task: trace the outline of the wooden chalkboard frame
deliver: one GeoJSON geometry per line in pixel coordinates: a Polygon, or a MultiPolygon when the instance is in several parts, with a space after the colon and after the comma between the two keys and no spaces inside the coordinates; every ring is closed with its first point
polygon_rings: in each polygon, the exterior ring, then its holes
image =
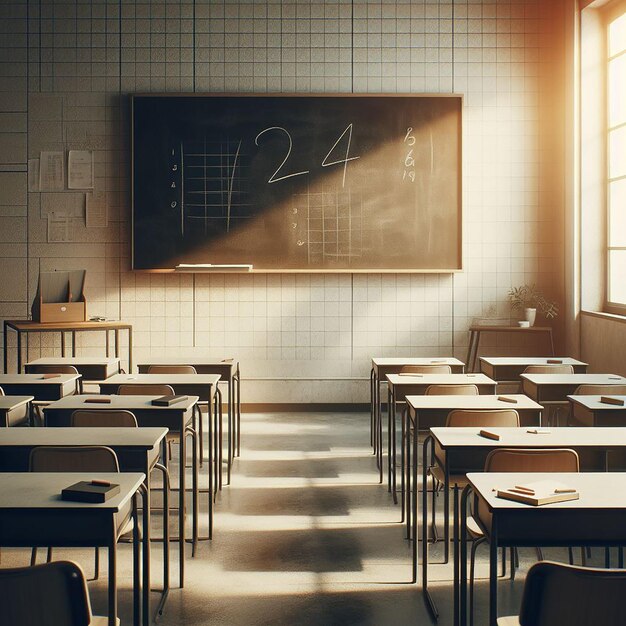
{"type": "MultiPolygon", "coordinates": [[[[453,274],[463,271],[463,249],[462,160],[463,139],[462,130],[463,123],[464,97],[461,93],[334,93],[280,93],[270,92],[266,93],[212,92],[139,92],[131,95],[131,240],[131,270],[142,273],[177,273],[177,268],[135,268],[135,235],[134,147],[134,102],[137,97],[172,98],[221,98],[225,97],[246,98],[311,98],[352,98],[356,99],[370,97],[399,98],[403,97],[422,98],[454,98],[460,101],[460,113],[458,123],[458,152],[457,156],[458,170],[456,179],[458,204],[457,209],[457,237],[456,254],[458,261],[455,266],[443,268],[350,268],[335,269],[331,268],[257,268],[237,270],[231,269],[223,271],[239,273],[276,274],[284,273],[305,274],[377,274],[453,274]]],[[[198,273],[220,273],[220,269],[199,268],[191,271],[198,273]]]]}

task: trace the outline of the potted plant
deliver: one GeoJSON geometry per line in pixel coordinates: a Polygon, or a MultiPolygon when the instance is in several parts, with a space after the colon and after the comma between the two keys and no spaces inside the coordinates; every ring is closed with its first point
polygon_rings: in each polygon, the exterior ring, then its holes
{"type": "Polygon", "coordinates": [[[528,321],[530,326],[534,326],[537,309],[548,319],[552,319],[556,317],[558,313],[558,309],[555,303],[547,299],[540,290],[538,290],[535,284],[525,284],[521,286],[511,288],[508,295],[512,310],[524,311],[524,319],[528,321]]]}

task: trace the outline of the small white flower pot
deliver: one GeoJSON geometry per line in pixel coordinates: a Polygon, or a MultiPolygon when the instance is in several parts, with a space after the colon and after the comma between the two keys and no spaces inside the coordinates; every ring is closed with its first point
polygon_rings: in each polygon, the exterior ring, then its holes
{"type": "Polygon", "coordinates": [[[529,322],[529,326],[534,326],[536,318],[537,309],[535,308],[525,308],[524,311],[524,319],[529,322]]]}

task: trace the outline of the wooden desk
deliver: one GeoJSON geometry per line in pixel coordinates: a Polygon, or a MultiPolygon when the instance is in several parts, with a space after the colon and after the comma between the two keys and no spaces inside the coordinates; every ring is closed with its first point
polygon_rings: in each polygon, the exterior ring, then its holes
{"type": "MultiPolygon", "coordinates": [[[[411,488],[411,481],[416,486],[419,457],[418,439],[416,433],[427,423],[432,427],[445,425],[449,413],[454,410],[493,410],[514,409],[519,413],[521,423],[528,426],[540,424],[543,407],[523,394],[506,394],[501,397],[517,400],[515,403],[499,400],[497,395],[480,395],[476,396],[454,395],[411,395],[406,397],[408,421],[413,425],[413,437],[408,462],[401,455],[402,479],[401,485],[403,518],[406,511],[407,537],[415,536],[411,531],[411,521],[417,522],[417,491],[411,488]],[[411,455],[413,459],[412,465],[410,461],[411,455]]],[[[417,544],[413,545],[413,575],[415,581],[417,576],[417,544]]],[[[449,521],[444,517],[444,536],[449,538],[449,521]]],[[[448,510],[449,491],[444,491],[444,508],[448,510]]],[[[402,434],[410,433],[410,428],[403,419],[402,434]]],[[[447,562],[449,548],[448,543],[445,543],[445,558],[447,562]]]]}
{"type": "Polygon", "coordinates": [[[552,331],[552,327],[545,327],[535,326],[524,328],[517,326],[500,326],[472,325],[469,329],[469,340],[466,363],[469,372],[475,371],[481,334],[484,333],[507,333],[533,335],[544,334],[548,336],[550,347],[550,354],[554,356],[554,345],[552,331]]]}
{"type": "MultiPolygon", "coordinates": [[[[0,472],[29,472],[30,454],[34,448],[41,446],[106,446],[114,450],[118,459],[121,472],[141,473],[146,476],[146,488],[150,491],[150,476],[158,461],[160,447],[167,434],[167,428],[107,428],[103,427],[85,428],[59,427],[61,428],[17,428],[0,430],[0,472]]],[[[164,586],[158,612],[161,613],[169,592],[169,517],[164,514],[163,571],[164,586]]],[[[163,467],[164,473],[163,492],[165,510],[169,499],[167,470],[163,467]]]]}
{"type": "Polygon", "coordinates": [[[106,344],[106,356],[110,357],[109,332],[114,332],[115,357],[120,357],[120,331],[124,330],[128,331],[128,352],[129,370],[132,371],[132,325],[128,323],[119,321],[107,321],[101,322],[93,321],[50,323],[42,323],[29,320],[4,320],[4,373],[8,373],[8,333],[10,329],[17,334],[17,372],[22,372],[22,335],[24,335],[26,346],[28,348],[28,333],[47,333],[51,332],[60,334],[62,356],[66,357],[66,333],[71,333],[72,343],[72,356],[76,357],[76,332],[105,332],[106,344]]]}
{"type": "MultiPolygon", "coordinates": [[[[397,503],[396,484],[396,403],[405,401],[408,395],[423,395],[430,385],[473,384],[477,386],[480,394],[495,394],[496,383],[483,374],[415,374],[408,375],[387,374],[386,376],[388,391],[388,430],[387,435],[388,463],[388,490],[392,492],[394,503],[397,503]]],[[[380,454],[380,481],[382,482],[382,471],[383,462],[381,449],[380,454]]]]}
{"type": "Polygon", "coordinates": [[[34,397],[30,395],[28,396],[0,396],[0,427],[4,427],[24,425],[28,423],[30,419],[30,404],[34,397]]]}
{"type": "MultiPolygon", "coordinates": [[[[483,471],[488,454],[493,450],[500,448],[565,448],[574,449],[580,456],[581,470],[605,472],[609,469],[608,456],[610,451],[626,449],[626,430],[622,428],[591,429],[583,428],[551,428],[547,434],[529,434],[527,427],[515,428],[488,428],[501,435],[501,440],[491,440],[480,436],[477,428],[455,427],[438,427],[431,429],[431,434],[424,440],[422,459],[430,458],[429,447],[433,445],[442,453],[436,456],[439,464],[444,469],[446,494],[450,492],[450,474],[464,474],[483,471]]],[[[422,584],[425,595],[434,614],[437,615],[436,606],[428,590],[428,539],[427,534],[428,502],[427,491],[422,492],[422,584]]],[[[427,463],[423,464],[423,479],[427,474],[427,463]]],[[[414,532],[417,532],[417,523],[414,521],[414,532]]],[[[458,501],[458,493],[454,496],[458,501]]]]}
{"type": "Polygon", "coordinates": [[[386,383],[386,374],[398,374],[406,365],[420,365],[424,366],[435,365],[449,365],[452,373],[464,373],[464,363],[456,358],[439,357],[373,357],[370,375],[370,399],[371,411],[370,434],[371,444],[374,448],[379,468],[382,457],[382,404],[380,392],[380,383],[386,383]]]}
{"type": "Polygon", "coordinates": [[[577,426],[607,427],[614,426],[626,427],[626,396],[622,395],[613,396],[611,393],[611,397],[619,398],[624,401],[625,405],[621,406],[608,404],[600,402],[601,395],[580,396],[576,395],[569,395],[568,398],[572,408],[571,412],[573,424],[577,426]]]}
{"type": "MultiPolygon", "coordinates": [[[[209,448],[212,444],[212,432],[216,442],[214,459],[216,464],[217,485],[218,489],[222,490],[223,476],[222,466],[223,454],[223,440],[221,392],[218,388],[220,374],[117,374],[104,381],[99,382],[100,390],[102,394],[117,394],[119,386],[124,384],[143,385],[170,385],[176,394],[199,396],[199,401],[208,404],[208,412],[209,432],[208,436],[209,448]],[[211,431],[211,419],[215,416],[215,427],[211,431]]],[[[199,439],[203,437],[203,431],[202,418],[197,423],[199,439]]],[[[228,475],[230,478],[230,466],[228,466],[228,475]]]]}
{"type": "Polygon", "coordinates": [[[574,373],[586,373],[588,364],[569,357],[480,357],[479,359],[481,372],[499,382],[503,381],[512,382],[519,382],[519,377],[528,366],[541,365],[570,365],[574,368],[574,373]],[[560,364],[552,363],[548,363],[549,360],[561,360],[560,364]]]}
{"type": "Polygon", "coordinates": [[[46,378],[41,374],[0,374],[0,386],[6,395],[32,395],[35,400],[48,401],[53,401],[72,394],[76,394],[78,381],[81,375],[61,374],[52,378],[46,378]]]}
{"type": "Polygon", "coordinates": [[[121,372],[121,360],[116,357],[45,357],[30,361],[25,364],[25,372],[29,373],[38,365],[52,366],[59,365],[67,365],[74,366],[81,375],[83,381],[89,381],[102,380],[121,372]]]}
{"type": "MultiPolygon", "coordinates": [[[[233,457],[240,455],[241,391],[241,381],[239,361],[233,358],[219,359],[210,359],[191,357],[189,358],[168,358],[152,359],[138,364],[138,373],[148,373],[151,366],[189,365],[194,367],[198,374],[218,374],[221,382],[225,382],[227,386],[227,399],[229,432],[228,455],[229,469],[232,464],[233,457]]],[[[228,478],[230,483],[230,468],[228,478]]]]}
{"type": "Polygon", "coordinates": [[[585,384],[596,385],[626,385],[626,377],[610,374],[521,374],[523,392],[530,397],[540,403],[566,403],[568,396],[574,393],[578,386],[585,384]]]}
{"type": "MultiPolygon", "coordinates": [[[[140,429],[120,429],[122,436],[130,439],[132,431],[141,430],[145,427],[158,427],[181,433],[179,440],[180,460],[179,483],[179,548],[180,552],[179,571],[180,586],[184,587],[185,517],[186,474],[185,470],[186,446],[185,427],[193,421],[194,407],[198,400],[198,396],[191,396],[186,400],[167,407],[154,406],[150,402],[157,396],[110,396],[111,404],[91,403],[84,401],[94,395],[81,395],[77,396],[69,396],[51,404],[44,408],[44,426],[57,428],[70,426],[72,413],[76,410],[130,410],[137,419],[140,429]]],[[[193,530],[193,540],[197,541],[197,485],[194,485],[193,512],[194,519],[193,530]]],[[[212,532],[212,498],[209,496],[209,532],[212,532]]],[[[212,490],[211,466],[209,463],[209,485],[212,490]]],[[[96,430],[91,428],[75,428],[71,430],[82,431],[96,430]]],[[[193,467],[194,480],[197,473],[197,467],[193,467]]],[[[73,437],[89,437],[88,433],[73,437]]],[[[167,460],[167,450],[162,459],[167,460]]],[[[102,441],[97,445],[103,445],[102,441]]]]}
{"type": "Polygon", "coordinates": [[[144,485],[145,475],[141,473],[105,473],[101,474],[63,473],[0,473],[0,547],[106,547],[108,551],[108,626],[115,626],[117,613],[117,541],[126,521],[125,515],[119,515],[131,505],[135,522],[133,568],[135,624],[139,624],[139,600],[142,586],[139,576],[139,535],[136,494],[141,491],[143,502],[143,625],[147,626],[150,621],[150,527],[149,494],[144,485]],[[66,501],[59,498],[62,489],[81,480],[88,480],[100,478],[120,485],[120,493],[99,504],[66,501]]]}
{"type": "Polygon", "coordinates": [[[497,612],[498,547],[626,546],[626,473],[610,473],[610,481],[605,473],[471,473],[466,476],[470,483],[464,492],[461,501],[461,509],[464,513],[455,524],[455,556],[460,565],[455,571],[455,624],[466,624],[467,612],[467,541],[459,541],[459,537],[465,537],[467,503],[471,492],[484,501],[492,515],[492,526],[490,534],[490,603],[489,608],[490,626],[496,626],[497,612]],[[576,489],[580,495],[580,499],[537,507],[498,498],[493,490],[504,485],[524,484],[538,480],[555,480],[576,489]]]}

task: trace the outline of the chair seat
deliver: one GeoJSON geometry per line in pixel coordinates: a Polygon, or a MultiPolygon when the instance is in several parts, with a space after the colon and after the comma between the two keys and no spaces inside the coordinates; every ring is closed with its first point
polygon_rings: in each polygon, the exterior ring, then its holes
{"type": "Polygon", "coordinates": [[[518,616],[505,616],[497,619],[497,626],[521,626],[519,621],[518,616]]]}
{"type": "MultiPolygon", "coordinates": [[[[449,477],[450,485],[452,488],[455,484],[460,488],[464,488],[469,482],[465,474],[450,474],[449,477]]],[[[437,482],[443,484],[445,481],[445,473],[439,465],[433,465],[430,470],[431,474],[437,482]]]]}

